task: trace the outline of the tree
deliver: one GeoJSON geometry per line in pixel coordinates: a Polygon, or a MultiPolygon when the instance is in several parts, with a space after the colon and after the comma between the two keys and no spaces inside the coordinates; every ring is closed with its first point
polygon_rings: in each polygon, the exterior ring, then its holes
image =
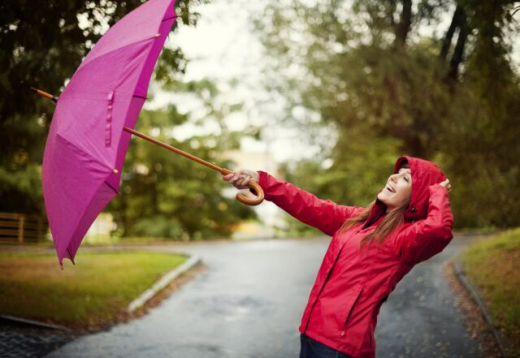
{"type": "MultiPolygon", "coordinates": [[[[137,138],[131,143],[123,171],[122,195],[113,200],[108,210],[114,214],[123,236],[145,236],[166,237],[172,239],[204,239],[229,236],[239,221],[256,216],[253,210],[233,199],[225,198],[220,191],[229,185],[221,179],[221,174],[193,161],[137,138]]],[[[240,104],[230,104],[220,101],[218,87],[208,79],[196,82],[169,82],[167,88],[175,88],[177,95],[183,94],[182,101],[197,102],[196,106],[203,115],[197,118],[195,114],[181,114],[175,105],[163,110],[145,110],[141,114],[138,126],[139,130],[209,162],[213,162],[222,167],[229,167],[231,163],[224,155],[224,151],[239,148],[239,139],[246,135],[257,136],[257,129],[253,128],[240,133],[230,131],[224,120],[228,115],[240,109],[240,104]],[[219,129],[217,133],[193,135],[181,141],[176,139],[173,134],[176,128],[188,123],[193,125],[211,123],[219,129]]]]}
{"type": "MultiPolygon", "coordinates": [[[[0,64],[2,71],[0,75],[0,143],[1,147],[0,168],[0,211],[14,211],[26,213],[43,213],[40,177],[40,165],[42,158],[45,139],[54,108],[52,103],[35,97],[29,90],[31,86],[39,87],[51,93],[59,94],[65,82],[73,73],[89,50],[101,35],[105,27],[111,25],[144,1],[138,0],[114,1],[93,0],[82,2],[67,0],[63,1],[49,0],[45,7],[35,6],[33,2],[27,1],[7,0],[0,3],[0,64]]],[[[159,68],[160,73],[182,72],[185,65],[185,60],[180,49],[164,49],[163,54],[169,61],[161,61],[159,68]]],[[[190,12],[192,5],[206,0],[181,0],[177,5],[177,12],[183,14],[182,19],[183,24],[190,26],[194,25],[198,15],[190,12]]]]}
{"type": "MultiPolygon", "coordinates": [[[[0,56],[3,71],[0,76],[0,141],[2,148],[0,163],[0,211],[15,211],[25,213],[44,213],[41,189],[41,164],[45,140],[54,109],[52,102],[35,97],[28,89],[32,86],[39,87],[51,93],[58,95],[83,58],[107,28],[144,1],[140,0],[114,1],[95,0],[83,2],[50,0],[45,8],[35,7],[30,2],[7,0],[0,4],[1,33],[0,44],[3,50],[0,56]]],[[[175,155],[149,143],[139,139],[132,141],[122,175],[122,194],[107,207],[115,216],[123,235],[146,235],[176,238],[196,238],[228,235],[239,220],[255,215],[250,208],[222,196],[220,192],[224,184],[219,175],[182,157],[175,155]]],[[[197,118],[187,114],[180,114],[175,106],[164,109],[143,111],[138,122],[138,129],[158,137],[209,161],[221,161],[224,166],[229,163],[221,156],[224,150],[238,146],[237,134],[228,131],[224,124],[225,116],[240,108],[240,104],[216,103],[218,87],[210,81],[184,83],[181,78],[188,62],[180,49],[164,47],[155,72],[155,82],[164,89],[184,93],[188,97],[196,97],[208,120],[216,120],[221,129],[220,135],[200,135],[178,142],[171,134],[173,127],[189,121],[196,122],[197,118]]],[[[181,16],[176,22],[188,26],[194,26],[199,15],[191,10],[193,5],[207,0],[182,0],[176,2],[176,13],[181,16]]],[[[256,135],[254,128],[249,134],[256,135]]]]}
{"type": "Polygon", "coordinates": [[[294,1],[286,2],[272,1],[256,20],[258,31],[271,59],[267,88],[282,94],[287,98],[288,107],[286,117],[290,118],[293,108],[305,108],[310,115],[290,119],[302,127],[320,125],[333,128],[335,142],[323,149],[334,164],[320,175],[339,179],[317,189],[334,200],[356,196],[360,199],[366,197],[365,187],[372,190],[383,183],[392,168],[386,155],[400,153],[434,160],[447,172],[458,191],[452,194],[457,226],[507,226],[519,224],[518,206],[514,207],[511,198],[517,196],[520,167],[515,139],[519,135],[518,106],[513,99],[518,97],[518,74],[512,70],[508,35],[517,33],[511,14],[513,4],[507,1],[485,2],[474,0],[450,1],[446,0],[398,1],[357,0],[350,2],[342,0],[294,1]],[[350,179],[369,169],[370,174],[362,174],[363,187],[350,189],[350,179]],[[451,24],[446,30],[441,27],[441,19],[451,13],[451,24]],[[469,194],[479,187],[478,195],[468,201],[469,194]],[[387,175],[376,169],[387,164],[387,175]],[[424,34],[425,23],[434,30],[424,34]],[[484,177],[477,175],[482,169],[487,173],[484,177]],[[485,204],[489,211],[477,210],[485,204]],[[368,162],[377,164],[367,168],[368,162]],[[339,186],[344,189],[327,189],[339,186]]]}

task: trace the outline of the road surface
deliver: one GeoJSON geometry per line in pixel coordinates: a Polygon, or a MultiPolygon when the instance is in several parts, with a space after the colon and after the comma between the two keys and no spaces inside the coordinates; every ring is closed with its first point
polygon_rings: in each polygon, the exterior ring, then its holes
{"type": "MultiPolygon", "coordinates": [[[[174,357],[191,358],[282,358],[299,357],[299,322],[318,269],[328,244],[329,238],[307,240],[274,240],[239,242],[227,242],[169,246],[163,250],[173,250],[201,256],[208,268],[177,291],[142,318],[114,327],[109,331],[82,337],[65,345],[46,358],[174,357]]],[[[458,301],[450,289],[442,272],[443,264],[471,241],[472,237],[456,238],[442,253],[424,263],[417,265],[402,281],[381,309],[376,332],[377,356],[382,358],[401,357],[427,358],[436,357],[480,357],[478,343],[469,336],[457,306],[458,301]]]]}

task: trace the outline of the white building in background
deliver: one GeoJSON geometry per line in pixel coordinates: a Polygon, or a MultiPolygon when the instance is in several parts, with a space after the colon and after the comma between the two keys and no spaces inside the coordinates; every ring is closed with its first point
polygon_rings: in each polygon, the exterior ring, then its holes
{"type": "Polygon", "coordinates": [[[84,238],[82,242],[92,244],[109,243],[115,239],[110,235],[115,229],[116,231],[117,226],[113,219],[113,214],[104,212],[99,215],[89,229],[84,238]]]}
{"type": "MultiPolygon", "coordinates": [[[[239,225],[239,229],[233,234],[233,239],[271,238],[276,236],[274,228],[286,228],[286,223],[282,220],[283,212],[272,203],[265,201],[259,205],[253,207],[262,223],[260,224],[246,222],[239,225]]],[[[276,177],[279,177],[278,170],[278,166],[272,154],[268,152],[250,152],[249,151],[230,151],[223,153],[224,157],[235,162],[236,166],[227,168],[233,171],[241,169],[260,170],[264,171],[276,177]]],[[[223,190],[222,194],[227,197],[234,198],[239,191],[235,188],[231,186],[223,190]]],[[[245,195],[249,194],[249,190],[240,191],[245,195]]]]}

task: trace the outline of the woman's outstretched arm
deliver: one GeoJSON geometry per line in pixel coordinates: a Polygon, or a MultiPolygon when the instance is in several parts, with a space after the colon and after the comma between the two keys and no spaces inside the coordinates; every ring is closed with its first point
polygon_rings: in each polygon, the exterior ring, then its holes
{"type": "Polygon", "coordinates": [[[253,172],[249,170],[239,170],[234,177],[231,173],[223,178],[240,189],[246,188],[245,183],[250,179],[257,181],[264,191],[265,199],[272,202],[292,216],[304,223],[314,227],[331,236],[339,229],[345,220],[361,212],[364,209],[360,207],[339,205],[329,200],[323,200],[308,192],[282,180],[278,179],[263,171],[253,172]]]}

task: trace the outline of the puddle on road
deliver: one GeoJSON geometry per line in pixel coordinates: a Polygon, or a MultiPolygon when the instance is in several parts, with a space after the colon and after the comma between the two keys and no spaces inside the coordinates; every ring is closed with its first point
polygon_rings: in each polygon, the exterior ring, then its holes
{"type": "Polygon", "coordinates": [[[222,316],[223,319],[227,321],[234,321],[250,315],[258,316],[259,315],[263,316],[269,313],[272,309],[273,303],[267,300],[260,299],[250,296],[242,296],[221,295],[217,296],[209,297],[206,299],[197,299],[195,303],[198,307],[204,309],[204,315],[209,316],[222,316]]]}

